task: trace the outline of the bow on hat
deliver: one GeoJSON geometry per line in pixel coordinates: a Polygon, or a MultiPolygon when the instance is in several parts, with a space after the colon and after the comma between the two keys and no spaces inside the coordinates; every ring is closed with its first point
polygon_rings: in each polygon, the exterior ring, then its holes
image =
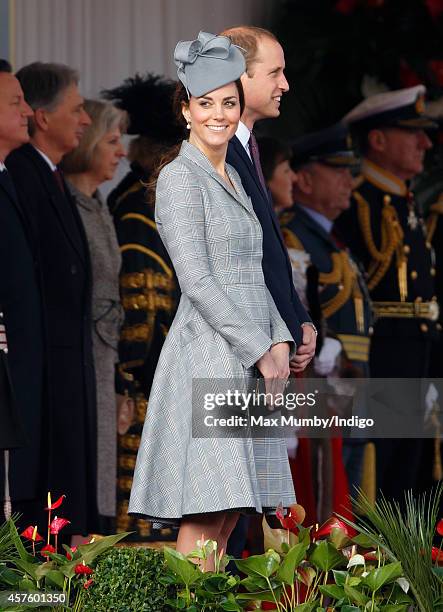
{"type": "Polygon", "coordinates": [[[185,66],[188,64],[193,64],[199,56],[217,59],[227,59],[229,56],[229,51],[232,44],[231,40],[224,36],[216,36],[206,32],[200,31],[198,38],[192,41],[182,41],[177,44],[174,54],[174,61],[178,68],[178,77],[186,87],[185,66]]]}

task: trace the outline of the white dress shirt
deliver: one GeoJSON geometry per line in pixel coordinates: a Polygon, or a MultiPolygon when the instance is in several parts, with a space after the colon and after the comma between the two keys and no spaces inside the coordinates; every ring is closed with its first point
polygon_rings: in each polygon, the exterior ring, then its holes
{"type": "Polygon", "coordinates": [[[53,172],[57,169],[57,166],[50,160],[48,156],[39,149],[36,146],[32,145],[38,153],[39,153],[49,166],[53,172]]]}
{"type": "Polygon", "coordinates": [[[242,121],[239,121],[238,127],[235,135],[236,135],[240,142],[244,148],[248,156],[252,162],[252,158],[249,147],[249,142],[251,134],[250,130],[247,127],[242,121]]]}

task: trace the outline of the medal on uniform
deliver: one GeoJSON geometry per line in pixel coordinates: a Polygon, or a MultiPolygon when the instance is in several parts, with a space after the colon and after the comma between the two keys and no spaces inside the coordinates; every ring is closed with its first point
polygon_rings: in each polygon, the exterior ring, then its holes
{"type": "Polygon", "coordinates": [[[418,227],[419,221],[417,216],[415,212],[415,206],[413,193],[409,192],[407,197],[408,201],[407,203],[408,207],[408,216],[407,221],[408,227],[414,231],[418,227]]]}
{"type": "Polygon", "coordinates": [[[417,229],[418,223],[418,219],[413,208],[409,208],[408,217],[407,222],[409,227],[413,230],[417,229]]]}

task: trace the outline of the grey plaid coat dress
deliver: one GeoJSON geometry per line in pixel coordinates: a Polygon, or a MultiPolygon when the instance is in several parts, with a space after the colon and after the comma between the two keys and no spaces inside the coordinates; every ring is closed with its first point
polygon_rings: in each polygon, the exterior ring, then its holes
{"type": "Polygon", "coordinates": [[[156,219],[160,234],[174,265],[182,293],[178,311],[167,336],[156,370],[135,469],[128,513],[166,522],[177,522],[185,515],[236,509],[261,512],[265,509],[274,509],[281,501],[285,507],[296,501],[284,439],[192,438],[192,379],[248,378],[253,376],[255,363],[274,343],[293,340],[265,285],[262,270],[262,231],[236,170],[227,165],[227,171],[235,190],[223,180],[201,151],[185,140],[176,159],[162,169],[158,179],[156,197],[156,219]]]}

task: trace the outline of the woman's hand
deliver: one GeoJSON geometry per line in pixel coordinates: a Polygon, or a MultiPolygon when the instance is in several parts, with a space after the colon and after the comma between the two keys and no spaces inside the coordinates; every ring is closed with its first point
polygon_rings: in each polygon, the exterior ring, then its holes
{"type": "Polygon", "coordinates": [[[273,345],[270,349],[270,353],[274,361],[277,366],[279,375],[279,379],[286,381],[289,376],[290,372],[289,363],[289,356],[290,348],[288,342],[283,342],[273,345]]]}
{"type": "Polygon", "coordinates": [[[267,351],[255,364],[257,368],[263,376],[265,384],[265,388],[266,394],[270,396],[270,400],[269,404],[272,408],[274,401],[274,395],[278,392],[279,370],[277,365],[270,351],[267,351]]]}

